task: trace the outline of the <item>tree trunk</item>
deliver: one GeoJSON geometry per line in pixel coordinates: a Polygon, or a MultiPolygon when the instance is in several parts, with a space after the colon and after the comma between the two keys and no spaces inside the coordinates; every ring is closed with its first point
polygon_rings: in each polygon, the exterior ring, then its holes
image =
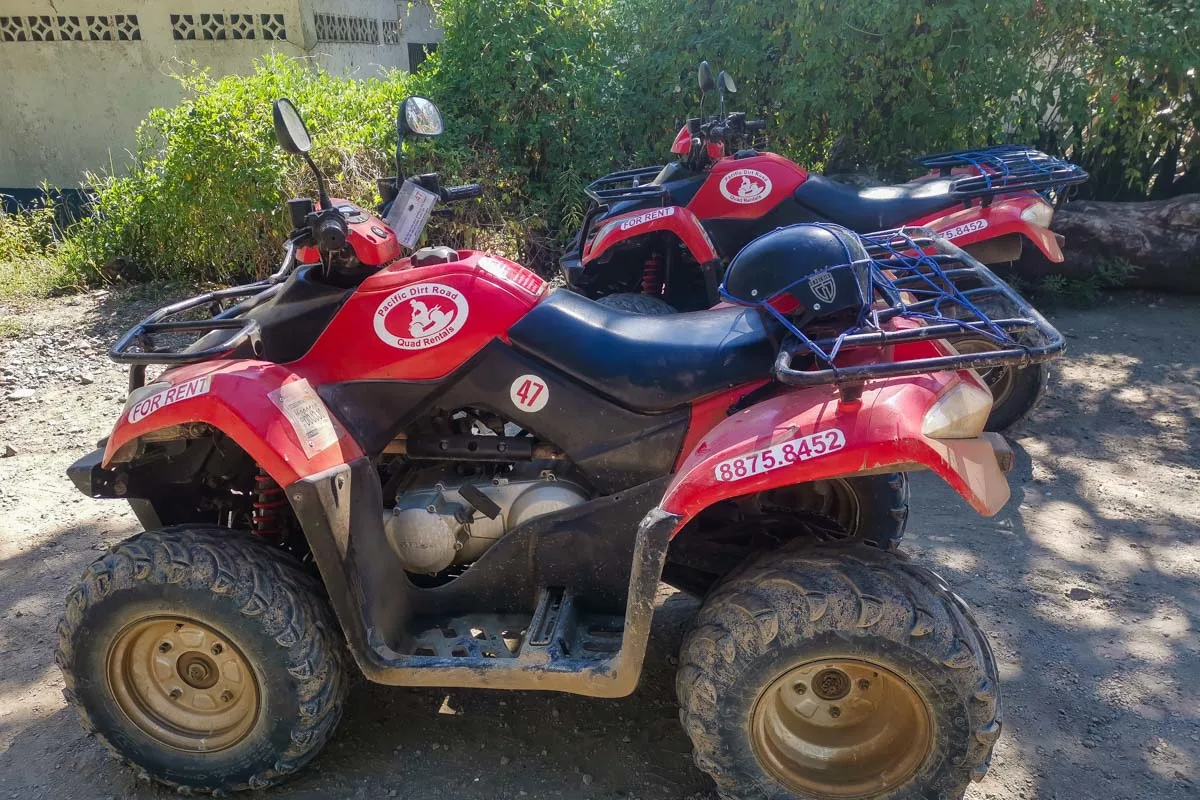
{"type": "Polygon", "coordinates": [[[1066,204],[1055,216],[1052,229],[1066,238],[1063,263],[1055,264],[1046,260],[1036,248],[1026,245],[1022,259],[1015,264],[1015,272],[1022,277],[1035,280],[1053,274],[1075,279],[1084,279],[1096,274],[1106,263],[1121,260],[1140,268],[1124,283],[1127,287],[1200,294],[1200,194],[1190,194],[1163,200],[1144,202],[1077,201],[1066,204]]]}

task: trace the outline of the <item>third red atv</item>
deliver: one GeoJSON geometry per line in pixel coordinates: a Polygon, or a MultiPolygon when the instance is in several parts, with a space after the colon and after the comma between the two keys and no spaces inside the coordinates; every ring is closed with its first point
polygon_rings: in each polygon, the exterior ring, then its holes
{"type": "MultiPolygon", "coordinates": [[[[149,777],[184,791],[216,792],[272,786],[305,766],[334,734],[353,668],[383,684],[562,691],[607,698],[629,695],[639,683],[660,578],[704,598],[680,652],[676,688],[697,762],[726,798],[957,798],[985,772],[1001,726],[996,662],[968,608],[939,577],[891,550],[863,543],[811,502],[820,485],[930,468],[982,514],[995,514],[1008,499],[1003,442],[981,432],[992,399],[972,368],[1046,360],[1062,350],[1062,337],[1008,286],[960,250],[919,230],[864,237],[830,226],[793,226],[745,248],[729,268],[723,288],[729,308],[653,318],[615,310],[547,283],[513,261],[479,252],[430,246],[403,258],[400,241],[415,242],[434,203],[477,195],[479,186],[442,188],[433,174],[400,181],[387,219],[329,196],[318,173],[319,199],[289,202],[294,225],[281,271],[263,282],[200,296],[159,310],[121,338],[111,356],[132,366],[129,398],[107,442],[68,470],[85,495],[128,500],[146,530],[101,554],[68,592],[57,651],[67,696],[89,731],[149,777]],[[945,342],[983,335],[996,345],[990,354],[961,355],[945,342]],[[147,365],[167,366],[147,383],[147,365]]],[[[309,135],[290,102],[275,106],[276,132],[285,150],[308,157],[309,135]]],[[[439,134],[441,117],[430,101],[411,97],[400,110],[402,132],[439,134]]]]}
{"type": "MultiPolygon", "coordinates": [[[[590,205],[579,232],[559,264],[569,287],[611,306],[650,315],[707,309],[720,301],[717,288],[731,259],[754,238],[783,226],[814,221],[833,222],[863,234],[907,225],[929,228],[986,264],[1014,261],[1029,240],[1052,262],[1063,261],[1059,241],[1048,225],[1067,188],[1087,180],[1087,173],[1076,165],[1023,146],[1002,146],[928,156],[919,161],[932,172],[910,183],[861,189],[814,174],[778,155],[753,149],[752,142],[766,125],[741,112],[725,113],[725,100],[737,88],[725,71],[714,79],[706,61],[700,65],[701,109],[705,93],[720,92],[720,113],[689,119],[671,148],[680,158],[670,164],[611,173],[588,186],[590,205]]],[[[1045,389],[1046,369],[1038,364],[1021,368],[994,368],[983,375],[996,399],[988,430],[1004,430],[1025,416],[1045,389]]],[[[959,349],[975,353],[992,349],[986,338],[959,341],[959,349]]]]}

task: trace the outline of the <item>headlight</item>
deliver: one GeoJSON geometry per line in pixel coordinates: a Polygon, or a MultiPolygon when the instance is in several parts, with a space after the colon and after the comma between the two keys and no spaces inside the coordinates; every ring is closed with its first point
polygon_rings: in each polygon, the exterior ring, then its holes
{"type": "Polygon", "coordinates": [[[1038,201],[1022,211],[1020,216],[1022,220],[1033,225],[1045,228],[1049,228],[1051,224],[1054,213],[1054,208],[1044,201],[1038,201]]]}
{"type": "Polygon", "coordinates": [[[987,389],[972,383],[960,382],[941,396],[928,411],[923,420],[922,433],[930,438],[959,439],[976,438],[982,433],[992,408],[993,398],[987,389]]]}

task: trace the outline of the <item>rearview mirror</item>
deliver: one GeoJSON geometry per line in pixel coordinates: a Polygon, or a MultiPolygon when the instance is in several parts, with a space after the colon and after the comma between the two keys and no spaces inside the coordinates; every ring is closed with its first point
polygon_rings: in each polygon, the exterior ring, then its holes
{"type": "Polygon", "coordinates": [[[298,111],[289,99],[279,99],[273,103],[273,121],[276,138],[280,146],[288,153],[294,155],[304,155],[310,151],[312,144],[310,136],[298,111]]]}
{"type": "Polygon", "coordinates": [[[699,83],[699,87],[702,93],[707,93],[713,91],[716,87],[709,63],[705,60],[700,62],[698,73],[699,83]]]}
{"type": "Polygon", "coordinates": [[[726,94],[733,94],[737,93],[737,88],[735,83],[731,76],[723,70],[719,74],[717,80],[719,86],[726,94]]]}
{"type": "Polygon", "coordinates": [[[420,136],[437,136],[443,133],[444,129],[442,117],[439,110],[435,104],[427,98],[416,96],[405,98],[400,107],[398,125],[402,133],[420,136]]]}

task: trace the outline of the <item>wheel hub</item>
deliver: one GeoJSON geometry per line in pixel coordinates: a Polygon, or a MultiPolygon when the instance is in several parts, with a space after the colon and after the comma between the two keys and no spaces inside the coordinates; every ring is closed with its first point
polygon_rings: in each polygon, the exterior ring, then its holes
{"type": "Polygon", "coordinates": [[[204,624],[182,617],[153,617],[130,624],[115,637],[107,658],[107,677],[111,693],[124,714],[145,734],[167,746],[190,752],[212,752],[231,747],[248,735],[258,718],[261,704],[258,682],[248,660],[231,640],[204,624]]]}
{"type": "Polygon", "coordinates": [[[931,715],[925,701],[913,686],[890,669],[858,659],[819,659],[799,665],[779,676],[760,696],[751,715],[751,738],[757,758],[776,779],[796,793],[821,798],[856,798],[884,793],[908,781],[931,752],[933,741],[931,715]]]}

